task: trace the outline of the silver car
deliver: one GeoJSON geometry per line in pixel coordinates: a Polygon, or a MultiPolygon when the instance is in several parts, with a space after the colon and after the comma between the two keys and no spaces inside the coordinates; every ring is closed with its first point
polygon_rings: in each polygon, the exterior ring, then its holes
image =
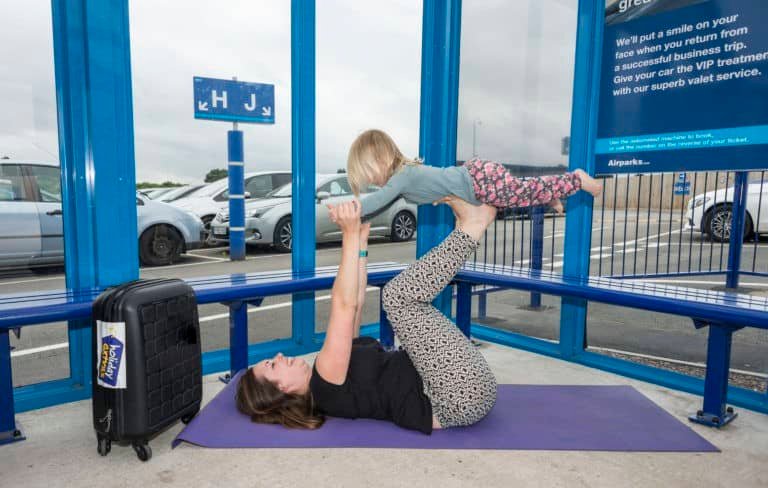
{"type": "MultiPolygon", "coordinates": [[[[64,264],[62,211],[61,207],[60,168],[53,164],[1,160],[0,165],[0,245],[0,267],[29,267],[64,264]]],[[[152,265],[170,264],[177,259],[181,253],[199,247],[201,243],[202,221],[194,214],[177,209],[170,205],[153,201],[144,195],[137,193],[136,197],[140,260],[143,264],[152,265]]]]}
{"type": "MultiPolygon", "coordinates": [[[[248,245],[270,245],[280,252],[290,252],[292,243],[292,230],[291,205],[292,185],[288,184],[268,194],[265,198],[247,203],[246,208],[245,238],[248,245]]],[[[341,232],[337,225],[330,221],[326,204],[334,204],[351,199],[353,195],[346,175],[334,174],[330,175],[318,175],[316,189],[316,242],[341,241],[341,232]]],[[[416,229],[416,206],[400,198],[386,210],[371,220],[371,235],[389,237],[393,242],[408,241],[414,236],[416,229]]],[[[221,210],[210,224],[215,241],[228,242],[229,236],[229,215],[227,210],[221,210]]],[[[367,193],[361,195],[362,199],[378,189],[370,186],[367,193]]]]}

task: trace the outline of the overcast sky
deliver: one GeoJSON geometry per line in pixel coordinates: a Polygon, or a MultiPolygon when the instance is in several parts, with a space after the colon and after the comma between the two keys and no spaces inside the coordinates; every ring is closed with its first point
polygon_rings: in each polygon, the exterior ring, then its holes
{"type": "MultiPolygon", "coordinates": [[[[286,0],[230,0],[216,3],[199,0],[133,0],[130,4],[137,180],[199,182],[210,169],[226,166],[226,132],[232,124],[193,119],[192,78],[196,75],[275,84],[275,125],[244,124],[246,171],[290,168],[290,2],[286,0]]],[[[566,158],[560,154],[560,140],[569,133],[575,37],[576,0],[464,0],[463,6],[458,145],[458,159],[467,159],[473,154],[473,124],[477,134],[475,147],[480,156],[517,164],[565,164],[566,158]]],[[[346,149],[358,133],[373,126],[389,131],[407,155],[417,156],[418,144],[422,3],[416,0],[317,0],[317,164],[320,172],[332,172],[346,165],[346,149]]],[[[58,152],[52,49],[50,0],[0,0],[0,101],[0,156],[31,160],[56,160],[58,152]]]]}

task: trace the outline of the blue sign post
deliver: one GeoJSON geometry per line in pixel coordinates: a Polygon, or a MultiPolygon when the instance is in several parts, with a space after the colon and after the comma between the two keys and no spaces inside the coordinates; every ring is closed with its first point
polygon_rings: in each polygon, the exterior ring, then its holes
{"type": "Polygon", "coordinates": [[[233,121],[233,130],[228,131],[229,224],[230,260],[245,260],[245,205],[243,133],[237,127],[238,122],[271,124],[275,123],[274,104],[274,85],[207,78],[193,77],[194,99],[194,115],[195,119],[233,121]]]}

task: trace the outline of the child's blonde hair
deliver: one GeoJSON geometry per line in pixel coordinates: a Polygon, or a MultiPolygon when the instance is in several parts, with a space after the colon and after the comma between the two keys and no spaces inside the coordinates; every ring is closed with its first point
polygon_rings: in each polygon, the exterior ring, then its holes
{"type": "Polygon", "coordinates": [[[347,165],[348,180],[353,191],[358,196],[369,185],[380,172],[384,171],[387,180],[393,176],[404,164],[421,164],[420,160],[406,158],[399,149],[391,137],[381,130],[371,129],[364,132],[357,137],[350,147],[347,165]]]}

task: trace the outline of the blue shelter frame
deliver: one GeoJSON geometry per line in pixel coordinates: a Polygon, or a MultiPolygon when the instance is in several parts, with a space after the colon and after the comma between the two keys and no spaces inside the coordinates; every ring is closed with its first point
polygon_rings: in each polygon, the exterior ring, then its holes
{"type": "MultiPolygon", "coordinates": [[[[135,202],[135,174],[128,10],[128,0],[52,0],[55,72],[62,176],[67,286],[75,295],[139,278],[135,202]]],[[[292,276],[305,278],[315,273],[315,0],[291,0],[293,244],[292,276]]],[[[421,81],[420,152],[427,164],[450,166],[456,158],[461,0],[424,0],[421,81]]],[[[596,132],[598,79],[603,25],[604,0],[580,0],[578,5],[575,68],[571,130],[571,169],[594,160],[592,141],[596,132]]],[[[682,383],[665,372],[585,352],[587,302],[583,299],[563,298],[559,345],[484,327],[475,328],[478,337],[693,392],[696,387],[682,383]]],[[[76,320],[69,323],[70,378],[16,388],[14,394],[19,411],[87,398],[91,390],[91,337],[89,321],[76,320]]],[[[318,349],[322,337],[315,332],[315,292],[303,291],[293,295],[292,338],[250,346],[246,355],[233,349],[205,353],[204,373],[233,370],[280,350],[296,355],[318,349]]],[[[592,198],[582,192],[572,198],[566,219],[565,276],[586,278],[589,274],[592,198]]],[[[420,207],[417,252],[420,256],[442,240],[454,226],[449,208],[420,207]]],[[[247,343],[247,301],[228,302],[230,309],[230,334],[238,344],[247,343]]],[[[448,291],[439,297],[436,304],[450,316],[452,295],[448,291]]],[[[13,423],[13,408],[0,411],[0,430],[13,423]]],[[[8,391],[12,377],[0,363],[0,386],[8,391]]],[[[468,316],[466,296],[471,290],[466,284],[458,290],[464,298],[459,315],[468,316]]],[[[7,331],[0,336],[0,348],[7,350],[7,331]]],[[[232,285],[246,278],[240,275],[231,275],[232,285]]],[[[745,406],[764,408],[758,401],[745,406]]],[[[372,334],[378,323],[364,329],[372,334]]]]}

